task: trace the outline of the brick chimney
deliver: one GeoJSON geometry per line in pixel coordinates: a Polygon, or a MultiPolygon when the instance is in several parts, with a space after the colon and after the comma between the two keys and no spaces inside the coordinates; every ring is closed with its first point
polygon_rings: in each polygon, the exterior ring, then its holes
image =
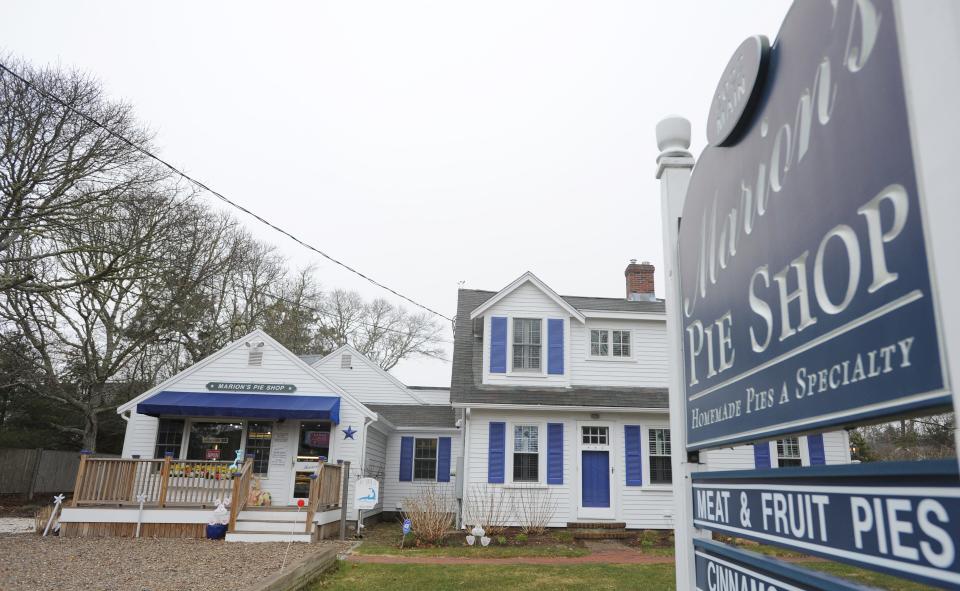
{"type": "Polygon", "coordinates": [[[656,300],[655,293],[654,274],[655,268],[650,262],[645,261],[638,264],[636,259],[631,259],[630,263],[625,270],[627,300],[632,301],[652,301],[656,300]]]}

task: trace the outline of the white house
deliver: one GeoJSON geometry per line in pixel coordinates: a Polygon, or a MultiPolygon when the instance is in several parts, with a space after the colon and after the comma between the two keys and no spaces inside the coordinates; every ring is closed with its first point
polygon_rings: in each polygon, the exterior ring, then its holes
{"type": "MultiPolygon", "coordinates": [[[[653,265],[633,261],[626,269],[626,298],[562,297],[529,271],[499,291],[459,290],[451,396],[451,404],[464,412],[464,520],[476,520],[490,494],[509,497],[509,524],[520,525],[522,504],[547,499],[554,506],[549,526],[604,522],[628,528],[672,528],[672,486],[667,389],[668,384],[664,302],[654,297],[653,265]]],[[[703,459],[711,469],[739,469],[770,464],[783,466],[849,462],[847,434],[840,432],[703,453],[703,459]]]]}
{"type": "MultiPolygon", "coordinates": [[[[351,347],[344,346],[324,357],[298,357],[259,329],[234,342],[118,408],[118,412],[128,421],[122,456],[140,462],[169,455],[179,475],[190,469],[193,477],[206,470],[205,478],[174,477],[169,490],[179,487],[175,500],[168,493],[161,501],[155,463],[152,468],[124,468],[110,463],[94,485],[98,490],[79,495],[82,503],[63,512],[68,533],[102,535],[106,529],[91,524],[115,523],[132,524],[137,518],[135,498],[137,492],[148,491],[145,523],[184,524],[180,531],[200,535],[186,524],[206,524],[215,495],[230,496],[230,486],[210,476],[210,464],[222,471],[224,461],[248,455],[253,457],[252,470],[262,490],[270,493],[271,506],[245,509],[226,538],[241,541],[309,540],[315,527],[304,524],[304,513],[288,510],[309,499],[311,480],[321,463],[339,467],[350,462],[346,514],[351,522],[356,520],[353,489],[357,478],[370,475],[382,483],[376,508],[364,512],[364,518],[402,507],[402,500],[418,487],[436,487],[451,495],[456,482],[454,461],[462,455],[461,439],[447,389],[410,389],[351,347]],[[113,483],[105,494],[104,482],[124,481],[129,473],[129,486],[121,491],[113,483]],[[304,527],[291,525],[298,520],[304,527]]],[[[318,512],[313,521],[320,526],[340,521],[340,509],[318,512]]],[[[339,490],[331,495],[339,505],[339,490]]]]}

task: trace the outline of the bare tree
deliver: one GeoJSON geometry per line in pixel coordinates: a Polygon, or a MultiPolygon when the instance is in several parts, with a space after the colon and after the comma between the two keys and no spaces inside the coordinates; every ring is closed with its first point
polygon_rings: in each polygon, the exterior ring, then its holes
{"type": "Polygon", "coordinates": [[[69,287],[38,291],[8,290],[0,300],[0,314],[31,346],[45,382],[32,393],[74,409],[83,420],[83,425],[59,425],[62,430],[76,434],[87,449],[95,449],[100,414],[111,410],[150,383],[168,366],[172,349],[163,345],[172,341],[170,327],[190,321],[188,304],[197,288],[217,272],[222,263],[216,243],[229,226],[222,219],[207,214],[190,201],[170,195],[149,194],[115,201],[109,220],[89,214],[80,216],[74,227],[59,232],[57,255],[30,262],[37,282],[42,284],[57,276],[98,277],[69,287]],[[106,277],[101,270],[114,262],[114,255],[95,249],[74,248],[91,239],[110,246],[122,254],[116,271],[106,277]]]}
{"type": "Polygon", "coordinates": [[[397,307],[382,298],[366,303],[358,293],[335,290],[328,294],[323,303],[319,321],[322,328],[321,338],[328,340],[330,349],[348,343],[386,370],[393,368],[400,360],[419,355],[442,358],[443,350],[439,345],[441,326],[426,313],[410,313],[401,307],[397,307]]]}
{"type": "Polygon", "coordinates": [[[149,190],[164,176],[136,147],[148,145],[148,134],[135,122],[130,105],[107,100],[98,82],[89,76],[73,71],[34,68],[24,62],[7,58],[7,62],[40,90],[32,88],[9,72],[0,69],[0,290],[48,291],[68,288],[118,272],[126,257],[111,243],[99,243],[92,237],[66,246],[57,238],[60,231],[80,227],[80,216],[109,216],[114,198],[149,190]],[[64,273],[39,277],[32,274],[37,268],[30,263],[84,251],[97,251],[109,258],[93,275],[64,273]],[[78,110],[101,123],[103,128],[77,114],[78,110]],[[50,99],[50,95],[62,98],[63,104],[50,99]]]}

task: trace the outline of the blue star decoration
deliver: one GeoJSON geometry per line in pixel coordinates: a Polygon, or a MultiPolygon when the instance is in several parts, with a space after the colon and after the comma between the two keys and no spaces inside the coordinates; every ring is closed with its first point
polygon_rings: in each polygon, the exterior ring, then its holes
{"type": "Polygon", "coordinates": [[[344,440],[349,439],[353,440],[354,436],[357,432],[357,431],[353,429],[351,424],[347,429],[342,430],[342,431],[345,435],[344,440]]]}

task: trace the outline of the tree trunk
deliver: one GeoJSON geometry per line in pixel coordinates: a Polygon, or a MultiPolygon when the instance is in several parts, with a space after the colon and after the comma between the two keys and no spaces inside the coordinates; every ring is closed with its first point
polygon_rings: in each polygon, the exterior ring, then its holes
{"type": "Polygon", "coordinates": [[[84,430],[82,441],[82,449],[92,452],[96,452],[97,439],[99,423],[98,418],[95,412],[85,413],[84,430]]]}

